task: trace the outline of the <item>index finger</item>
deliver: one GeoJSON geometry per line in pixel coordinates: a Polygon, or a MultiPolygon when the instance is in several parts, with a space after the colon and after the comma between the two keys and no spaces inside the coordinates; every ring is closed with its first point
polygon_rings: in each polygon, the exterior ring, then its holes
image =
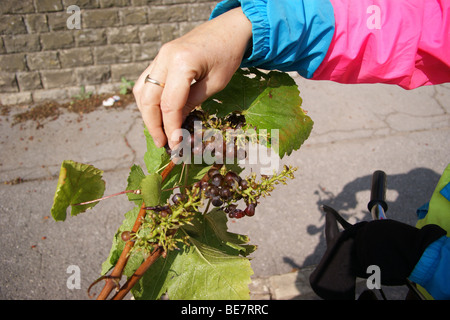
{"type": "MultiPolygon", "coordinates": [[[[146,83],[144,79],[148,76],[154,76],[154,61],[141,75],[137,81],[133,90],[136,100],[136,102],[140,111],[144,122],[157,147],[161,147],[165,145],[166,141],[166,137],[163,130],[162,117],[160,107],[161,96],[163,88],[153,84],[146,83]]],[[[158,72],[160,79],[164,76],[158,72]]]]}
{"type": "Polygon", "coordinates": [[[164,129],[169,143],[169,147],[173,150],[180,141],[180,131],[183,121],[183,111],[186,105],[189,95],[191,84],[194,77],[187,75],[183,76],[178,73],[169,72],[166,79],[166,84],[161,97],[161,109],[164,129]]]}

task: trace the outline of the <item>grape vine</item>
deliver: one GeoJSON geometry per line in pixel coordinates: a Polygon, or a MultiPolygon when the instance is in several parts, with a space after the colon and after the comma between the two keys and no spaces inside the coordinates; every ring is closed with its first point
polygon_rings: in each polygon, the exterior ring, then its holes
{"type": "Polygon", "coordinates": [[[308,137],[312,127],[312,122],[302,109],[297,85],[287,74],[279,72],[262,73],[255,69],[238,71],[225,89],[192,111],[184,121],[180,135],[181,140],[175,151],[165,147],[157,149],[146,129],[147,151],[144,157],[147,173],[139,166],[135,165],[130,170],[126,190],[114,195],[103,197],[105,184],[101,177],[103,172],[91,166],[70,161],[63,162],[52,208],[52,215],[55,220],[65,220],[67,208],[71,207],[72,216],[92,208],[103,200],[126,193],[128,200],[135,203],[136,207],[125,214],[125,219],[115,235],[109,256],[102,265],[101,276],[91,284],[88,291],[104,280],[104,286],[96,298],[103,301],[116,289],[112,299],[123,299],[130,290],[136,299],[158,299],[165,293],[172,299],[249,299],[248,286],[252,272],[248,256],[257,248],[250,244],[247,236],[228,232],[226,224],[229,219],[252,218],[263,204],[262,198],[269,196],[277,185],[285,184],[292,179],[297,168],[286,165],[269,175],[252,171],[244,176],[242,167],[253,153],[249,145],[261,145],[272,149],[282,158],[300,147],[308,137]],[[186,282],[196,284],[187,288],[180,284],[186,282]],[[120,286],[120,281],[125,275],[126,282],[120,286]]]}

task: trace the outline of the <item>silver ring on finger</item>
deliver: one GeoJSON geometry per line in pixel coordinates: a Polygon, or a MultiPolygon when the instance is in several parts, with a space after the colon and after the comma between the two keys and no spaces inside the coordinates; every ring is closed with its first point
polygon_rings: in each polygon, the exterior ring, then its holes
{"type": "Polygon", "coordinates": [[[159,86],[163,88],[165,87],[165,83],[163,83],[157,80],[150,77],[150,75],[147,75],[145,79],[145,83],[151,83],[159,86]]]}

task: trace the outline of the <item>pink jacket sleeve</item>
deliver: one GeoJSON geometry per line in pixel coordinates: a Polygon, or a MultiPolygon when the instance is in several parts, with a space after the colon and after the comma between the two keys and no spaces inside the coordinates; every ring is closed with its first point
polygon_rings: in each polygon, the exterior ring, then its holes
{"type": "Polygon", "coordinates": [[[333,6],[335,18],[335,32],[327,54],[311,79],[320,80],[330,80],[342,83],[381,83],[396,84],[406,89],[411,89],[421,86],[450,82],[450,0],[330,0],[333,6]]]}

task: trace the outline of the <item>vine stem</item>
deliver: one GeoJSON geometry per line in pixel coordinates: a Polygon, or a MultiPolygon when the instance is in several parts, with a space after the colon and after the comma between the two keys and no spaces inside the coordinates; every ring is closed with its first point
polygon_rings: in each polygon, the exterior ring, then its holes
{"type": "Polygon", "coordinates": [[[145,260],[128,280],[113,297],[112,300],[122,300],[126,295],[133,287],[145,273],[156,260],[161,256],[164,251],[162,247],[157,247],[145,260]]]}
{"type": "Polygon", "coordinates": [[[90,204],[96,202],[97,202],[113,197],[124,194],[129,193],[135,193],[135,194],[140,190],[127,190],[123,191],[110,195],[104,197],[89,201],[80,203],[74,204],[71,206],[76,206],[90,204]]]}
{"type": "MultiPolygon", "coordinates": [[[[115,266],[113,270],[109,276],[105,278],[105,285],[96,300],[106,300],[114,288],[117,288],[117,281],[122,277],[123,271],[127,263],[129,257],[129,253],[135,243],[132,241],[127,241],[118,261],[115,266]]],[[[132,229],[132,232],[136,233],[139,229],[146,214],[145,203],[143,203],[141,207],[134,225],[132,229]]],[[[165,180],[175,166],[175,164],[171,161],[164,169],[161,175],[163,181],[165,180]]]]}

